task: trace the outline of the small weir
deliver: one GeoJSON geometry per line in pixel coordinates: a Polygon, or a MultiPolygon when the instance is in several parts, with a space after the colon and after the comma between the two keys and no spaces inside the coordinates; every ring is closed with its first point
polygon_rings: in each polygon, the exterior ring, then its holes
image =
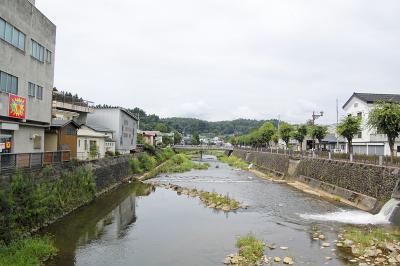
{"type": "Polygon", "coordinates": [[[300,214],[300,217],[306,219],[322,221],[330,221],[342,223],[353,224],[387,224],[391,223],[400,224],[400,215],[399,210],[400,200],[392,198],[384,205],[379,213],[374,215],[370,213],[362,211],[352,210],[343,210],[336,212],[321,214],[300,214]]]}

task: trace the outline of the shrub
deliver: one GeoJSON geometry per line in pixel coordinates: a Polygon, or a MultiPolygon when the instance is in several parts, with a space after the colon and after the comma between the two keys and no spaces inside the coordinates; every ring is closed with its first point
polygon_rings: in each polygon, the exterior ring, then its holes
{"type": "Polygon", "coordinates": [[[141,167],[141,163],[138,158],[134,157],[132,157],[129,162],[130,168],[133,174],[138,174],[143,173],[143,169],[141,167]]]}
{"type": "Polygon", "coordinates": [[[257,239],[254,235],[250,234],[238,238],[237,241],[236,245],[239,250],[239,255],[245,258],[246,262],[251,263],[256,263],[263,257],[264,253],[265,245],[263,241],[257,239]]]}
{"type": "Polygon", "coordinates": [[[156,161],[154,158],[145,153],[144,153],[139,156],[140,166],[143,170],[148,171],[149,171],[155,168],[157,162],[156,161]]]}
{"type": "Polygon", "coordinates": [[[114,157],[115,155],[115,153],[111,151],[107,151],[106,150],[105,155],[109,157],[114,157]]]}
{"type": "Polygon", "coordinates": [[[148,153],[150,155],[155,156],[156,154],[156,148],[153,146],[149,144],[145,143],[143,148],[144,152],[148,153]]]}
{"type": "Polygon", "coordinates": [[[163,154],[166,159],[168,159],[172,158],[175,154],[175,152],[170,148],[166,148],[163,150],[163,154]]]}
{"type": "Polygon", "coordinates": [[[55,218],[90,200],[94,197],[96,190],[96,185],[90,168],[79,167],[71,171],[63,172],[59,178],[53,182],[37,182],[32,175],[24,175],[19,171],[12,177],[10,186],[7,188],[0,189],[0,241],[4,241],[8,243],[13,239],[19,238],[33,229],[41,226],[46,222],[55,218]]]}
{"type": "Polygon", "coordinates": [[[19,240],[14,241],[9,245],[0,245],[0,265],[10,265],[15,266],[36,265],[38,266],[43,264],[47,260],[52,257],[57,253],[57,249],[54,247],[53,242],[49,237],[44,237],[42,238],[30,238],[19,240]]]}

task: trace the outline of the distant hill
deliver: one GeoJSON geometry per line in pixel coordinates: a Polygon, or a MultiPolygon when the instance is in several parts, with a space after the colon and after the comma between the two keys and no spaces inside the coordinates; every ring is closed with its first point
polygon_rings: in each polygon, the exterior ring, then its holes
{"type": "Polygon", "coordinates": [[[143,110],[139,108],[128,109],[133,113],[139,116],[140,120],[140,130],[156,130],[164,132],[176,130],[181,133],[190,134],[195,133],[213,135],[227,135],[236,134],[240,135],[247,134],[254,129],[259,128],[264,123],[269,121],[273,123],[277,126],[278,122],[276,119],[270,120],[235,119],[237,120],[227,121],[211,122],[193,118],[181,118],[177,117],[167,118],[161,118],[154,114],[148,114],[143,110]]]}

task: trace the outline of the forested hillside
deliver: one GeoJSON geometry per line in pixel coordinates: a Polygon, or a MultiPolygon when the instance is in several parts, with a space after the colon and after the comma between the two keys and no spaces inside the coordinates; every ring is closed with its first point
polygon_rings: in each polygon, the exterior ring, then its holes
{"type": "Polygon", "coordinates": [[[224,135],[229,135],[233,134],[242,135],[247,134],[251,131],[260,127],[263,123],[270,121],[277,126],[278,120],[267,120],[269,121],[262,120],[240,119],[229,121],[211,122],[193,118],[180,118],[176,117],[170,118],[161,118],[154,114],[148,114],[143,110],[139,108],[130,109],[130,111],[140,117],[140,130],[156,130],[164,132],[173,131],[175,130],[181,133],[190,134],[195,132],[201,134],[224,135]]]}

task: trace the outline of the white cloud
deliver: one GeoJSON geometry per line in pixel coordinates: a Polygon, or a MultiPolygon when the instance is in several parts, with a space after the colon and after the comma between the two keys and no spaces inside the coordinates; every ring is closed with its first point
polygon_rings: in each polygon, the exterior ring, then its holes
{"type": "Polygon", "coordinates": [[[400,18],[397,13],[400,8],[400,2],[396,0],[375,1],[371,0],[301,0],[297,1],[281,0],[199,0],[102,0],[68,1],[38,0],[37,5],[57,26],[56,76],[55,84],[58,88],[70,90],[98,103],[105,103],[130,107],[138,106],[162,116],[192,116],[213,120],[229,119],[238,117],[274,119],[279,113],[284,120],[298,122],[308,120],[313,109],[326,111],[326,116],[319,121],[328,123],[336,120],[335,102],[338,97],[342,105],[354,91],[398,93],[400,81],[398,73],[400,66],[400,18]]]}

